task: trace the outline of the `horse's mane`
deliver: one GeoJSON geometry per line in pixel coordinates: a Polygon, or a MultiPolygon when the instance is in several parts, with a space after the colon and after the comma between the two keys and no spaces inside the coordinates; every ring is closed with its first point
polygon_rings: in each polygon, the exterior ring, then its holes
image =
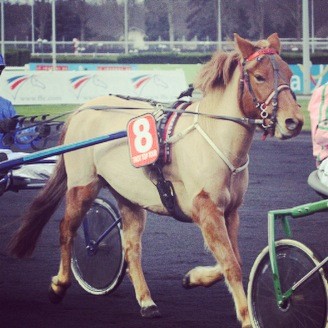
{"type": "MultiPolygon", "coordinates": [[[[205,95],[211,91],[219,87],[225,88],[231,80],[233,73],[238,64],[238,63],[241,58],[240,54],[236,51],[228,53],[220,51],[216,51],[213,55],[210,61],[204,64],[197,77],[194,83],[195,88],[200,90],[205,95]]],[[[255,49],[266,48],[270,46],[267,40],[260,40],[253,44],[255,49]]]]}
{"type": "Polygon", "coordinates": [[[218,51],[212,55],[211,60],[204,64],[197,77],[194,84],[195,88],[203,92],[204,95],[208,93],[212,90],[218,87],[226,87],[230,81],[232,77],[234,71],[240,59],[240,55],[236,51],[228,53],[218,51]]]}

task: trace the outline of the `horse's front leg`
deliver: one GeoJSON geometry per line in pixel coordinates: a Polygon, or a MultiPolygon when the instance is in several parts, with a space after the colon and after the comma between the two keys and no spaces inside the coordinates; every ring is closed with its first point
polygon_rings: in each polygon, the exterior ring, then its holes
{"type": "Polygon", "coordinates": [[[183,287],[187,288],[188,289],[201,286],[206,287],[210,287],[224,278],[222,268],[221,266],[218,262],[216,265],[212,266],[200,266],[196,267],[191,270],[184,276],[183,281],[183,287]]]}
{"type": "Polygon", "coordinates": [[[238,208],[236,208],[229,212],[229,213],[226,219],[226,221],[227,229],[230,241],[231,242],[234,253],[239,264],[242,265],[242,262],[239,250],[238,242],[239,222],[239,215],[237,209],[238,208]]]}
{"type": "Polygon", "coordinates": [[[93,183],[83,187],[75,187],[69,190],[66,195],[66,208],[64,217],[61,221],[60,226],[60,244],[61,256],[58,274],[52,278],[49,293],[49,298],[52,303],[59,303],[65,295],[66,291],[71,286],[71,261],[73,240],[77,230],[81,223],[84,216],[90,207],[98,192],[98,187],[93,183]]]}
{"type": "Polygon", "coordinates": [[[144,230],[146,221],[146,211],[141,208],[130,203],[124,200],[118,201],[120,211],[123,221],[123,237],[125,256],[126,261],[128,265],[128,269],[129,275],[135,290],[136,297],[141,309],[141,315],[146,318],[155,318],[161,316],[157,306],[152,299],[150,292],[145,279],[141,263],[142,246],[141,242],[142,234],[144,230]]]}
{"type": "MultiPolygon", "coordinates": [[[[242,274],[240,265],[235,253],[229,237],[223,210],[217,207],[206,192],[203,191],[195,197],[193,204],[193,217],[195,221],[200,227],[206,243],[216,259],[222,266],[222,273],[234,300],[237,317],[242,324],[242,327],[251,327],[249,319],[246,297],[242,282],[242,274]]],[[[220,274],[220,267],[217,266],[218,277],[220,274]]]]}
{"type": "MultiPolygon", "coordinates": [[[[200,266],[192,269],[184,276],[183,281],[183,286],[188,289],[201,286],[204,287],[209,287],[218,282],[223,280],[224,277],[221,264],[217,263],[216,265],[212,266],[200,266]]],[[[236,258],[241,266],[241,259],[238,246],[239,215],[237,209],[233,209],[235,210],[229,212],[226,219],[226,224],[229,238],[236,258]]]]}

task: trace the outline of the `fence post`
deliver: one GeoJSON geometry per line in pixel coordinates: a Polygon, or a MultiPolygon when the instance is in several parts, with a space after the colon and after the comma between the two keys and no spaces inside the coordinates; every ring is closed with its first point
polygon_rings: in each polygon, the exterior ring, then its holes
{"type": "Polygon", "coordinates": [[[5,59],[5,47],[4,30],[4,0],[1,0],[1,53],[3,57],[4,61],[5,59]]]}
{"type": "Polygon", "coordinates": [[[303,93],[307,95],[311,94],[310,81],[310,69],[311,65],[310,58],[309,35],[309,5],[308,0],[303,0],[302,8],[303,18],[302,16],[303,24],[303,93]]]}

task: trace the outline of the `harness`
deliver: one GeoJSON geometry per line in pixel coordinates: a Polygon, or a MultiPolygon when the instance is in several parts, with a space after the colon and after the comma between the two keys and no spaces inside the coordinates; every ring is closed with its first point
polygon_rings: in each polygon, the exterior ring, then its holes
{"type": "Polygon", "coordinates": [[[174,112],[170,112],[165,115],[162,115],[160,119],[157,122],[157,129],[159,138],[160,146],[160,152],[158,162],[163,165],[171,163],[171,146],[172,142],[171,142],[173,135],[175,126],[180,116],[184,113],[186,108],[191,104],[191,102],[179,100],[172,105],[172,109],[178,109],[174,112]]]}
{"type": "MultiPolygon", "coordinates": [[[[264,131],[264,137],[268,134],[271,129],[274,134],[274,130],[277,123],[278,96],[281,91],[289,89],[295,100],[295,96],[288,84],[284,83],[279,85],[279,67],[274,57],[277,53],[275,49],[261,49],[256,52],[244,60],[241,65],[242,69],[241,84],[242,89],[241,98],[246,85],[252,97],[253,102],[255,106],[260,112],[261,119],[246,122],[253,124],[260,124],[264,131]],[[261,60],[261,55],[267,55],[272,65],[274,73],[274,80],[273,91],[268,95],[264,101],[258,100],[252,87],[248,72],[246,68],[246,64],[254,59],[261,60]],[[267,109],[271,102],[272,108],[272,114],[267,113],[267,109]],[[265,123],[267,119],[270,123],[265,123]]],[[[157,175],[157,183],[155,183],[164,205],[171,214],[177,216],[177,212],[181,213],[180,207],[176,206],[174,189],[170,181],[165,180],[162,170],[162,166],[170,162],[170,145],[176,142],[192,131],[196,129],[216,153],[220,157],[230,170],[232,174],[236,174],[246,169],[249,163],[249,156],[244,164],[239,167],[235,167],[228,158],[216,145],[200,125],[198,121],[201,114],[199,111],[199,103],[196,108],[193,124],[182,131],[174,135],[172,134],[177,119],[189,105],[187,102],[184,106],[178,107],[174,107],[174,123],[170,125],[170,119],[163,120],[160,124],[161,128],[159,130],[160,132],[169,130],[169,134],[164,133],[164,138],[161,133],[160,139],[164,145],[163,153],[160,161],[152,165],[153,169],[150,169],[157,175]],[[167,129],[162,127],[167,125],[167,129]]],[[[215,119],[226,119],[241,124],[245,124],[245,118],[220,117],[216,116],[215,119]]],[[[184,215],[182,221],[186,221],[184,215]]]]}
{"type": "MultiPolygon", "coordinates": [[[[174,127],[177,121],[181,114],[179,111],[175,116],[171,115],[168,119],[164,119],[160,121],[160,125],[164,125],[164,128],[159,129],[159,134],[162,146],[165,149],[160,153],[164,155],[160,157],[159,162],[164,165],[171,163],[171,155],[170,153],[171,145],[181,139],[185,136],[192,131],[196,129],[202,136],[216,153],[223,161],[228,167],[233,174],[239,173],[248,167],[249,161],[248,157],[246,163],[239,167],[235,167],[228,158],[216,145],[200,125],[199,122],[199,104],[198,104],[196,108],[193,123],[182,131],[174,135],[173,136],[174,127]],[[169,120],[173,117],[172,121],[169,120]]],[[[184,102],[186,103],[180,104],[181,108],[186,109],[190,104],[190,102],[184,102]]]]}
{"type": "Polygon", "coordinates": [[[193,130],[197,130],[216,153],[220,157],[230,170],[232,174],[236,174],[246,169],[249,163],[249,156],[247,156],[247,160],[241,167],[235,167],[228,158],[216,145],[200,125],[199,122],[199,104],[197,105],[193,122],[190,126],[186,128],[177,134],[173,134],[175,125],[182,113],[188,113],[184,111],[192,103],[179,101],[172,105],[172,108],[177,108],[178,111],[161,116],[158,122],[158,132],[160,143],[160,155],[158,160],[153,164],[148,167],[150,177],[152,182],[156,186],[162,202],[165,207],[172,216],[183,222],[190,222],[190,218],[183,213],[176,202],[176,197],[172,182],[164,178],[163,167],[171,162],[171,145],[181,139],[193,130]]]}

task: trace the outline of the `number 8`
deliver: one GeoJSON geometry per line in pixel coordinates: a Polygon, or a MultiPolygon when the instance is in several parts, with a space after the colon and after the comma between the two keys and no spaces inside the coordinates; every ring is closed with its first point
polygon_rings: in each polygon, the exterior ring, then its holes
{"type": "Polygon", "coordinates": [[[133,125],[133,133],[134,133],[136,137],[134,141],[134,145],[136,150],[140,153],[145,153],[150,150],[153,144],[153,139],[151,133],[149,133],[150,128],[150,124],[148,120],[145,118],[141,118],[137,120],[136,120],[133,125]]]}

